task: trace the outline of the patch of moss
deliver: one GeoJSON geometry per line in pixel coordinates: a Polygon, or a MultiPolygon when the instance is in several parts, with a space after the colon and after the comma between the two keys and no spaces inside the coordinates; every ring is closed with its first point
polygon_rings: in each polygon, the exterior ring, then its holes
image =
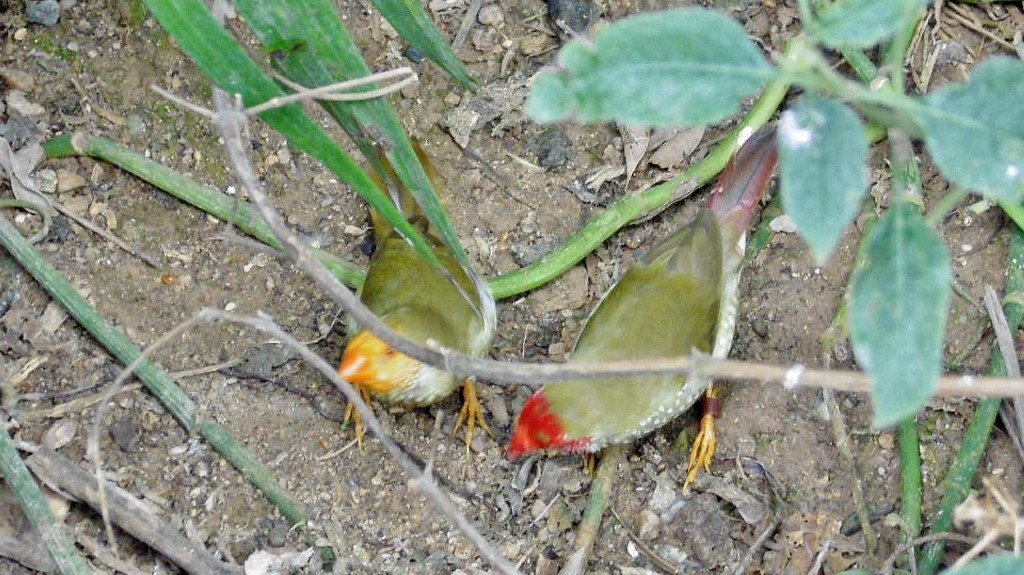
{"type": "Polygon", "coordinates": [[[147,8],[142,0],[128,0],[126,3],[128,7],[128,11],[127,12],[130,19],[130,25],[134,27],[141,27],[144,21],[150,14],[147,8]]]}
{"type": "Polygon", "coordinates": [[[79,54],[70,50],[49,36],[44,34],[32,37],[36,48],[49,55],[71,64],[79,62],[81,58],[79,54]]]}

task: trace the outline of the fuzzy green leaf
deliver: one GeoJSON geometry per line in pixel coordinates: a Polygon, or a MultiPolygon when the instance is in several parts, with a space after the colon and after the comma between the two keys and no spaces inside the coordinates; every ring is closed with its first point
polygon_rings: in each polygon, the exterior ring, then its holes
{"type": "Polygon", "coordinates": [[[875,426],[886,426],[895,424],[919,411],[934,391],[941,368],[943,332],[948,311],[951,273],[946,247],[912,204],[900,200],[870,230],[864,241],[865,265],[854,271],[849,305],[851,342],[858,362],[871,375],[875,426]]]}
{"type": "Polygon", "coordinates": [[[832,3],[820,13],[818,19],[809,25],[812,31],[813,36],[830,47],[839,48],[865,48],[870,47],[890,37],[911,18],[914,13],[928,4],[930,0],[840,0],[832,3]]]}
{"type": "Polygon", "coordinates": [[[781,195],[786,213],[791,216],[819,263],[825,260],[847,226],[857,214],[861,203],[867,192],[868,180],[867,168],[868,140],[858,116],[851,110],[837,101],[805,95],[795,106],[783,113],[779,126],[779,160],[781,195]]]}
{"type": "Polygon", "coordinates": [[[977,66],[968,84],[943,87],[927,97],[921,111],[928,148],[942,171],[950,180],[992,198],[1020,203],[1024,198],[1024,62],[1000,57],[991,59],[977,66]]]}
{"type": "Polygon", "coordinates": [[[1024,557],[1020,557],[1009,554],[990,556],[975,560],[960,568],[944,571],[942,575],[1017,575],[1024,572],[1024,557]]]}
{"type": "Polygon", "coordinates": [[[670,125],[686,126],[719,121],[735,113],[743,99],[754,94],[774,77],[774,70],[740,25],[725,15],[703,9],[682,8],[673,10],[639,14],[609,25],[597,33],[593,40],[573,40],[560,52],[560,68],[539,75],[527,104],[527,113],[539,121],[547,122],[571,119],[582,122],[619,121],[628,124],[659,126],[670,125]]]}

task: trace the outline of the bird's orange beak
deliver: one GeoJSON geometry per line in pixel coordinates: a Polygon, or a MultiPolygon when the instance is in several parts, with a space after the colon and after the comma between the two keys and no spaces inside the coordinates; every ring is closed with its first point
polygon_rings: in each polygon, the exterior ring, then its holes
{"type": "Polygon", "coordinates": [[[369,364],[368,360],[362,355],[357,353],[350,353],[347,349],[338,368],[338,374],[343,378],[352,383],[357,383],[364,382],[368,377],[367,368],[369,364]]]}
{"type": "Polygon", "coordinates": [[[345,350],[340,364],[338,368],[338,373],[341,377],[354,384],[366,384],[376,379],[376,373],[370,358],[375,356],[374,344],[380,341],[367,331],[360,331],[349,343],[345,350]]]}

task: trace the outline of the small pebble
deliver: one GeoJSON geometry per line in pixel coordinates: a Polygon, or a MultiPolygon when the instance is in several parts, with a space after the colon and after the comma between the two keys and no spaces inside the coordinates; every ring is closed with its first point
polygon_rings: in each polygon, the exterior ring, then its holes
{"type": "Polygon", "coordinates": [[[30,101],[26,98],[24,93],[18,90],[12,90],[8,92],[6,100],[9,108],[13,111],[24,117],[39,116],[45,112],[45,108],[38,104],[30,101]]]}
{"type": "Polygon", "coordinates": [[[35,81],[33,76],[29,73],[19,70],[7,67],[0,67],[0,77],[7,85],[12,90],[17,90],[23,92],[31,92],[35,86],[35,81]]]}
{"type": "Polygon", "coordinates": [[[878,445],[882,448],[888,450],[892,450],[895,446],[895,436],[891,433],[886,432],[879,435],[877,439],[878,445]]]}
{"type": "Polygon", "coordinates": [[[126,118],[126,123],[130,135],[134,137],[140,136],[146,132],[146,126],[142,117],[137,114],[129,114],[126,118]]]}
{"type": "Polygon", "coordinates": [[[53,26],[57,23],[60,17],[60,7],[57,0],[44,0],[37,2],[28,2],[25,11],[27,19],[32,23],[41,24],[48,27],[53,26]]]}
{"type": "Polygon", "coordinates": [[[58,180],[57,173],[51,169],[43,169],[38,171],[34,174],[34,178],[37,188],[44,193],[51,193],[56,192],[58,180]]]}
{"type": "Polygon", "coordinates": [[[22,27],[15,31],[14,36],[15,41],[23,41],[27,38],[28,32],[27,28],[22,27]]]}
{"type": "Polygon", "coordinates": [[[132,452],[138,447],[141,431],[140,426],[128,418],[123,418],[114,422],[111,426],[109,430],[110,435],[115,444],[124,452],[132,452]]]}
{"type": "Polygon", "coordinates": [[[77,431],[77,427],[73,420],[66,419],[62,419],[50,427],[44,434],[42,440],[42,444],[49,449],[56,451],[69,443],[74,437],[77,431]]]}
{"type": "Polygon", "coordinates": [[[411,62],[415,64],[422,62],[425,58],[424,54],[420,50],[413,46],[408,46],[404,52],[404,56],[411,62]]]}
{"type": "Polygon", "coordinates": [[[649,509],[643,509],[639,516],[637,528],[637,534],[639,538],[645,541],[649,541],[654,539],[658,536],[661,524],[661,520],[656,513],[649,509]]]}
{"type": "Polygon", "coordinates": [[[781,233],[794,233],[797,231],[797,227],[795,223],[789,215],[785,214],[772,220],[769,225],[770,229],[774,232],[781,233]]]}
{"type": "Polygon", "coordinates": [[[478,14],[478,20],[482,25],[497,27],[504,23],[504,16],[500,6],[496,4],[490,4],[481,8],[478,14]]]}
{"type": "Polygon", "coordinates": [[[57,183],[56,191],[62,193],[72,191],[83,187],[87,184],[85,178],[75,173],[65,169],[59,169],[56,171],[57,183]]]}

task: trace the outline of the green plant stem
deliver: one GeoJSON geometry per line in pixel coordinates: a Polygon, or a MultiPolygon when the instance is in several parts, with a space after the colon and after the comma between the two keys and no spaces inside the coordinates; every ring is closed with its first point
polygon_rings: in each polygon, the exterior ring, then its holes
{"type": "Polygon", "coordinates": [[[573,553],[560,573],[584,573],[593,548],[604,513],[609,506],[612,489],[617,479],[619,465],[624,461],[626,453],[626,445],[613,445],[602,451],[601,458],[589,490],[588,500],[575,536],[573,553]]]}
{"type": "Polygon", "coordinates": [[[897,126],[917,139],[924,133],[916,119],[921,116],[922,104],[896,89],[873,90],[865,85],[847,78],[833,69],[822,53],[805,38],[799,36],[792,39],[779,63],[780,76],[784,81],[801,86],[808,91],[819,91],[833,96],[854,106],[872,120],[888,126],[897,126]]]}
{"type": "Polygon", "coordinates": [[[905,529],[900,538],[904,543],[914,539],[920,534],[922,522],[922,499],[923,485],[920,452],[920,444],[916,417],[912,417],[902,421],[898,427],[898,446],[901,464],[901,515],[905,529]]]}
{"type": "Polygon", "coordinates": [[[800,14],[800,21],[804,29],[809,29],[813,28],[816,21],[812,8],[812,4],[810,0],[798,0],[798,6],[800,14]]]}
{"type": "MultiPolygon", "coordinates": [[[[58,301],[68,310],[70,314],[118,360],[126,366],[141,355],[139,348],[85,300],[37,250],[23,238],[11,222],[4,216],[0,214],[0,244],[58,301]]],[[[195,403],[154,363],[145,359],[135,372],[149,390],[153,393],[184,428],[191,432],[195,426],[195,403]]]]}
{"type": "Polygon", "coordinates": [[[776,81],[767,87],[743,121],[724,138],[721,144],[699,163],[670,180],[638,194],[628,195],[618,201],[592,220],[563,244],[537,261],[525,267],[492,279],[490,283],[495,297],[501,299],[541,286],[565,272],[620,229],[643,215],[664,207],[672,200],[678,187],[693,181],[698,186],[705,184],[723,169],[736,148],[736,135],[743,129],[761,127],[769,120],[785,97],[789,84],[776,81]]]}
{"type": "Polygon", "coordinates": [[[5,482],[17,498],[25,514],[42,540],[61,573],[87,575],[94,572],[80,554],[61,523],[55,518],[43,493],[17,452],[16,445],[0,421],[0,470],[5,482]]]}
{"type": "MultiPolygon", "coordinates": [[[[214,423],[197,421],[195,404],[170,378],[165,371],[148,359],[144,359],[134,371],[137,376],[188,433],[200,432],[233,465],[244,473],[288,518],[305,516],[296,502],[236,439],[214,423]]],[[[142,351],[85,300],[35,248],[24,239],[9,220],[0,213],[0,244],[91,334],[122,364],[129,365],[140,357],[142,351]]]]}
{"type": "Polygon", "coordinates": [[[878,69],[872,61],[860,50],[846,48],[841,50],[843,57],[862,81],[869,84],[878,77],[878,69]]]}
{"type": "MultiPolygon", "coordinates": [[[[954,509],[966,498],[984,452],[1002,400],[998,398],[987,398],[979,401],[975,413],[967,430],[961,447],[954,459],[949,472],[943,482],[944,494],[939,513],[931,528],[930,533],[941,533],[951,529],[954,509]]],[[[1012,334],[1017,330],[1024,315],[1024,306],[1018,303],[1019,293],[1024,291],[1024,231],[1014,226],[1011,232],[1003,310],[1012,334]]],[[[920,556],[918,567],[918,575],[931,575],[935,573],[942,559],[945,548],[945,541],[937,541],[926,546],[920,556]]],[[[993,349],[989,370],[990,375],[1003,376],[1007,373],[1003,358],[997,346],[993,349]]]]}
{"type": "Polygon", "coordinates": [[[883,65],[889,71],[891,83],[890,88],[901,93],[905,92],[905,78],[904,63],[916,29],[920,20],[927,11],[920,8],[903,26],[899,28],[894,36],[884,47],[882,59],[883,65]]]}
{"type": "Polygon", "coordinates": [[[967,197],[968,193],[966,189],[959,186],[954,186],[952,190],[938,200],[926,216],[926,220],[929,225],[934,227],[940,223],[961,201],[967,197]]]}
{"type": "Polygon", "coordinates": [[[1015,202],[1011,200],[999,200],[998,204],[1003,210],[1014,222],[1019,229],[1024,229],[1024,205],[1015,202]]]}
{"type": "MultiPolygon", "coordinates": [[[[898,427],[899,449],[901,465],[901,514],[905,530],[901,535],[901,540],[905,542],[916,538],[921,528],[922,495],[923,489],[921,466],[919,434],[917,426],[917,417],[913,416],[902,421],[898,427]]],[[[923,209],[921,179],[918,165],[913,153],[912,143],[905,133],[894,128],[889,130],[889,159],[891,170],[890,192],[893,202],[912,202],[923,209]]]]}
{"type": "MultiPolygon", "coordinates": [[[[230,222],[242,231],[279,250],[281,245],[251,204],[230,196],[210,186],[202,184],[106,138],[82,133],[54,137],[43,144],[44,151],[49,158],[59,158],[77,155],[84,155],[107,161],[182,200],[224,221],[230,222]]],[[[366,272],[340,258],[323,250],[313,249],[314,253],[339,280],[351,286],[361,285],[366,272]]]]}

